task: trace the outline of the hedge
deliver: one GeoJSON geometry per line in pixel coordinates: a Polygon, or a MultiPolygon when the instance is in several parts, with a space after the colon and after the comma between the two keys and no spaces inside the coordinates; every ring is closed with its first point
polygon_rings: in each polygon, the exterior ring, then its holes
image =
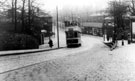
{"type": "Polygon", "coordinates": [[[15,50],[30,49],[37,49],[39,45],[37,40],[33,37],[29,35],[23,34],[14,33],[2,32],[4,33],[0,33],[0,50],[15,50]]]}

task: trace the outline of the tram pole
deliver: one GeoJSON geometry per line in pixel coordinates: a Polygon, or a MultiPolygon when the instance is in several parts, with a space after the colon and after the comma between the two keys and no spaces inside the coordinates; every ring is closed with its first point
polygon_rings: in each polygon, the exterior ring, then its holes
{"type": "Polygon", "coordinates": [[[59,42],[59,31],[58,18],[58,6],[56,7],[57,19],[57,36],[58,48],[60,47],[59,42]]]}

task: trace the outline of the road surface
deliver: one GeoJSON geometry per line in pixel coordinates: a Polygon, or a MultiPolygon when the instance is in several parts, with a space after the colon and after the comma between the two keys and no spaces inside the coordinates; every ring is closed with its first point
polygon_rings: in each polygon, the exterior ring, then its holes
{"type": "MultiPolygon", "coordinates": [[[[109,50],[102,42],[102,38],[98,37],[88,36],[83,36],[82,39],[83,43],[82,47],[76,48],[66,48],[47,52],[43,52],[25,55],[15,56],[4,57],[0,57],[0,81],[135,81],[135,61],[131,61],[131,59],[127,58],[129,51],[128,52],[124,51],[128,48],[125,48],[122,53],[121,51],[119,50],[124,48],[117,48],[117,49],[113,51],[109,51],[109,50]]],[[[132,53],[131,52],[130,57],[131,58],[132,57],[132,53]]]]}

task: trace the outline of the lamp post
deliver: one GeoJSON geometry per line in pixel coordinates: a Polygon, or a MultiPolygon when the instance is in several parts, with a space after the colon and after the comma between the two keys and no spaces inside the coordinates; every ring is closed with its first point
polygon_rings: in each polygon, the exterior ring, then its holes
{"type": "Polygon", "coordinates": [[[57,36],[58,48],[60,47],[59,44],[59,31],[58,18],[58,6],[56,7],[57,19],[57,36]]]}
{"type": "Polygon", "coordinates": [[[17,30],[17,0],[15,0],[15,10],[14,8],[15,12],[14,10],[15,14],[15,33],[17,30]]]}
{"type": "Polygon", "coordinates": [[[30,28],[31,24],[31,2],[32,1],[28,0],[28,22],[30,24],[28,24],[30,28]]]}
{"type": "Polygon", "coordinates": [[[130,27],[131,39],[131,43],[132,41],[132,35],[133,37],[132,28],[132,18],[130,16],[130,27]]]}

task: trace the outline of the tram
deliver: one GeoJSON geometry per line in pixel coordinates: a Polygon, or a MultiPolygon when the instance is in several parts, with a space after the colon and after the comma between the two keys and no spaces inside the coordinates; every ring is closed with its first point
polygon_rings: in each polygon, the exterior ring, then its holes
{"type": "Polygon", "coordinates": [[[66,37],[66,41],[67,47],[76,46],[81,46],[81,28],[79,27],[79,23],[78,23],[74,21],[65,21],[65,29],[66,37]]]}

